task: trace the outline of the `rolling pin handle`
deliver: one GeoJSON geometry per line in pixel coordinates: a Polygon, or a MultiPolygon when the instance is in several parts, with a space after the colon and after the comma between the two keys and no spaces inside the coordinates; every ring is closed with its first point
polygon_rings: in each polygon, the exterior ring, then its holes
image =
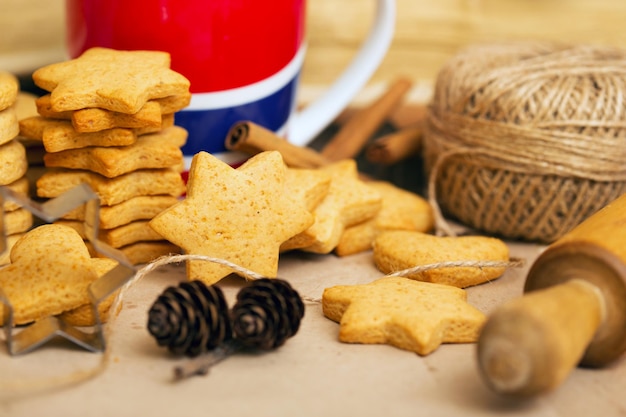
{"type": "Polygon", "coordinates": [[[545,393],[557,387],[580,361],[606,314],[604,299],[599,289],[582,279],[573,279],[562,284],[529,293],[522,297],[504,304],[493,313],[485,324],[478,341],[478,362],[483,378],[494,391],[507,395],[523,397],[545,393]]]}

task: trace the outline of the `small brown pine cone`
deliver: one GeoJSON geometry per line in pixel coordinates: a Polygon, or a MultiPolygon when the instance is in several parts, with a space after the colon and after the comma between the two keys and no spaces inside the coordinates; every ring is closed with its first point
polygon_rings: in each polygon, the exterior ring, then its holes
{"type": "Polygon", "coordinates": [[[273,349],[280,346],[298,331],[301,320],[304,315],[304,305],[299,295],[288,282],[281,279],[262,278],[254,281],[238,293],[236,302],[231,311],[231,317],[234,336],[243,346],[266,350],[273,349]]]}
{"type": "Polygon", "coordinates": [[[228,314],[228,308],[222,290],[214,285],[209,287],[200,281],[182,282],[178,287],[169,287],[160,295],[149,310],[148,325],[148,330],[160,346],[166,346],[172,353],[185,355],[193,357],[211,350],[232,338],[232,330],[228,314]]]}

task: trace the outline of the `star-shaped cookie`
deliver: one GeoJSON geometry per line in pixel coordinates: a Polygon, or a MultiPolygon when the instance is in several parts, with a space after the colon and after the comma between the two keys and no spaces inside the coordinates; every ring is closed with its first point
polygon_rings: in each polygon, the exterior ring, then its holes
{"type": "MultiPolygon", "coordinates": [[[[150,220],[150,225],[167,240],[184,249],[186,253],[203,255],[223,259],[268,277],[276,277],[280,246],[284,241],[308,228],[313,222],[313,215],[306,209],[305,204],[294,204],[293,198],[286,192],[285,183],[286,167],[279,152],[268,151],[256,155],[235,169],[206,152],[199,152],[193,157],[190,169],[187,195],[185,199],[150,220]]],[[[231,268],[216,263],[201,261],[189,261],[187,265],[187,275],[189,279],[200,279],[210,286],[232,272],[231,268]]]]}
{"type": "Polygon", "coordinates": [[[380,194],[375,190],[359,179],[356,162],[351,159],[339,161],[319,169],[331,176],[331,183],[327,195],[314,210],[315,222],[310,228],[285,243],[284,249],[294,249],[298,248],[304,251],[323,254],[330,253],[337,245],[345,228],[372,218],[379,212],[382,202],[380,194]],[[303,242],[307,242],[306,246],[303,242]]]}
{"type": "Polygon", "coordinates": [[[96,107],[124,113],[136,113],[149,100],[186,93],[191,83],[182,75],[170,69],[170,56],[167,52],[153,51],[121,51],[98,47],[87,50],[79,57],[72,60],[48,65],[33,72],[33,81],[40,87],[50,92],[50,102],[52,109],[57,112],[77,110],[84,108],[96,107]]]}
{"type": "Polygon", "coordinates": [[[385,277],[368,284],[329,287],[324,290],[322,299],[323,313],[327,318],[340,323],[339,340],[346,343],[388,344],[423,355],[427,355],[435,350],[443,343],[467,343],[476,341],[485,319],[484,314],[466,302],[466,292],[458,288],[440,284],[426,283],[398,277],[385,277]]]}
{"type": "Polygon", "coordinates": [[[383,231],[392,230],[411,230],[425,232],[431,230],[434,225],[434,217],[433,212],[428,202],[420,196],[386,181],[368,181],[368,185],[378,191],[382,199],[382,207],[376,216],[368,220],[346,228],[334,252],[339,256],[345,256],[371,249],[375,237],[383,231]]]}

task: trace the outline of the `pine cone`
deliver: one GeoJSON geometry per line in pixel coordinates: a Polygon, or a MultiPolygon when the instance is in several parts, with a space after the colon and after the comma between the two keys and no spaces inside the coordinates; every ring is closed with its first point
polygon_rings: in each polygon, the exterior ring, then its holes
{"type": "Polygon", "coordinates": [[[240,290],[237,296],[237,300],[231,311],[231,317],[234,336],[243,346],[267,350],[281,346],[287,339],[295,334],[299,328],[301,320],[304,315],[304,306],[299,295],[288,282],[280,279],[263,278],[253,281],[251,285],[240,290]]]}
{"type": "Polygon", "coordinates": [[[213,349],[227,340],[232,339],[232,330],[228,313],[228,307],[221,289],[215,286],[207,286],[200,281],[182,282],[178,287],[169,287],[160,295],[149,310],[148,329],[160,346],[166,346],[171,352],[193,357],[213,349]]]}

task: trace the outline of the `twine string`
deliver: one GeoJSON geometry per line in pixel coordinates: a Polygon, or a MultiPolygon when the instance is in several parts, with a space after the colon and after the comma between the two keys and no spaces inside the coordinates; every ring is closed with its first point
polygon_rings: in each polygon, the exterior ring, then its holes
{"type": "Polygon", "coordinates": [[[425,162],[428,172],[429,201],[435,213],[438,233],[455,236],[443,217],[444,212],[471,227],[510,238],[531,240],[550,243],[626,191],[626,51],[618,48],[582,45],[539,43],[488,44],[472,46],[451,59],[440,71],[429,108],[423,141],[425,162]]]}
{"type": "Polygon", "coordinates": [[[385,277],[404,277],[425,272],[432,270],[438,269],[458,267],[487,268],[498,268],[521,267],[525,263],[523,259],[513,258],[507,261],[479,260],[444,261],[435,263],[420,265],[397,271],[385,275],[385,277]]]}
{"type": "MultiPolygon", "coordinates": [[[[145,277],[155,270],[166,265],[193,260],[217,263],[231,268],[239,274],[251,280],[263,278],[264,276],[227,260],[208,256],[191,254],[182,255],[168,255],[160,257],[145,265],[137,271],[135,275],[120,288],[111,305],[109,317],[104,327],[106,346],[97,364],[93,367],[61,375],[50,377],[28,378],[18,378],[12,377],[10,381],[0,381],[0,391],[7,393],[33,393],[53,389],[57,390],[69,387],[94,378],[103,373],[107,368],[110,362],[112,349],[110,348],[114,325],[121,310],[121,304],[128,291],[145,277]]],[[[391,273],[385,276],[406,276],[416,273],[440,268],[455,267],[474,267],[478,268],[497,267],[518,267],[524,262],[516,258],[509,261],[479,261],[475,260],[453,261],[448,261],[422,265],[391,273]]],[[[230,345],[217,350],[212,354],[174,368],[174,379],[179,380],[194,375],[207,373],[211,366],[229,356],[238,346],[230,345]]],[[[313,303],[321,303],[321,299],[303,296],[302,300],[313,303]]]]}
{"type": "Polygon", "coordinates": [[[160,257],[148,263],[138,270],[135,275],[122,286],[117,293],[110,307],[108,321],[104,325],[104,331],[106,346],[97,364],[92,367],[61,375],[49,377],[25,378],[17,378],[13,377],[9,380],[0,380],[0,391],[5,392],[17,393],[24,392],[31,393],[54,389],[60,389],[76,385],[96,377],[104,372],[108,367],[112,350],[110,346],[114,325],[121,310],[121,304],[128,290],[152,272],[157,269],[166,265],[192,260],[212,262],[227,266],[248,279],[258,279],[264,276],[224,259],[194,254],[185,254],[183,255],[168,255],[160,257]]]}

